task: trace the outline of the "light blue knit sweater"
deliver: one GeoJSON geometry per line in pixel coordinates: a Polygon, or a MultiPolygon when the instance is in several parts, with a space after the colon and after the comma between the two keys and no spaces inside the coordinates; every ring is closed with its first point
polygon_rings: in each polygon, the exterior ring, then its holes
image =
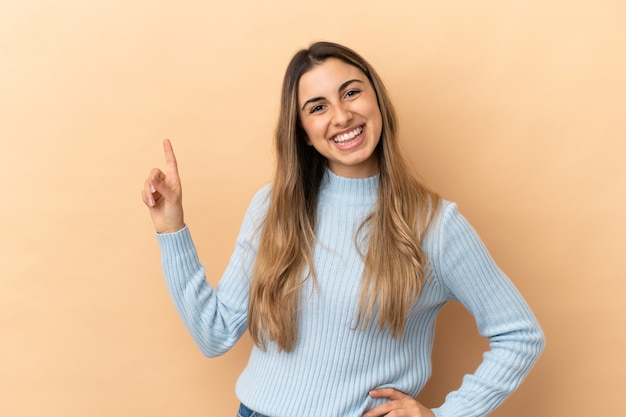
{"type": "MultiPolygon", "coordinates": [[[[446,301],[455,300],[463,304],[475,317],[480,334],[490,340],[490,348],[474,374],[465,376],[459,389],[449,394],[441,406],[433,410],[438,417],[483,417],[495,408],[521,383],[542,350],[544,342],[543,334],[529,307],[509,280],[494,263],[476,233],[452,203],[444,202],[423,243],[423,247],[431,264],[432,273],[419,298],[409,313],[404,335],[398,339],[378,330],[375,323],[365,330],[354,329],[363,264],[354,244],[355,232],[366,216],[371,213],[377,194],[379,178],[351,179],[339,177],[327,171],[319,196],[317,238],[314,250],[314,261],[318,282],[318,292],[306,285],[298,327],[298,342],[292,353],[279,352],[271,342],[266,352],[254,346],[247,366],[237,382],[236,391],[240,401],[257,412],[274,417],[359,417],[366,411],[385,401],[371,399],[367,392],[373,388],[392,387],[416,397],[431,374],[431,353],[436,315],[446,301]]],[[[249,283],[256,250],[256,229],[268,208],[269,184],[255,195],[245,216],[233,255],[216,290],[206,283],[204,269],[198,259],[188,228],[172,234],[158,235],[167,284],[177,308],[197,344],[206,356],[216,356],[225,352],[245,333],[249,283]]]]}

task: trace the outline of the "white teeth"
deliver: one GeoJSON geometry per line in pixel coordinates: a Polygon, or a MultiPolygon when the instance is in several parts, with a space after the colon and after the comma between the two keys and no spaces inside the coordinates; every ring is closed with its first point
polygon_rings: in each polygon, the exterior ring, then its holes
{"type": "Polygon", "coordinates": [[[343,143],[345,142],[353,139],[362,133],[362,127],[358,127],[358,128],[346,133],[338,135],[337,136],[333,138],[334,142],[339,143],[343,143]]]}

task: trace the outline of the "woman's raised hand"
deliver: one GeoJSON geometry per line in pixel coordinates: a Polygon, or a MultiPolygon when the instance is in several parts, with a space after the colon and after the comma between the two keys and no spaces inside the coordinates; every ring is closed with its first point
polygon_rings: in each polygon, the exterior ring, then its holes
{"type": "Polygon", "coordinates": [[[392,388],[382,388],[370,391],[370,395],[374,398],[387,398],[391,400],[365,413],[362,417],[378,417],[382,416],[393,417],[435,417],[435,414],[429,409],[421,404],[414,398],[392,388]]]}
{"type": "Polygon", "coordinates": [[[151,218],[157,233],[172,233],[180,230],[185,226],[183,213],[182,200],[182,190],[175,156],[171,143],[169,139],[165,139],[163,145],[166,163],[165,173],[157,168],[152,169],[144,185],[142,193],[142,200],[148,206],[151,218]]]}

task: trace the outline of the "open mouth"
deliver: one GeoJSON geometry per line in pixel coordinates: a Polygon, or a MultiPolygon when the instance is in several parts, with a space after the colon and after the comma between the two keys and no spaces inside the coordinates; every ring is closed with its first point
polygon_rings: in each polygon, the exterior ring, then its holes
{"type": "Polygon", "coordinates": [[[336,143],[344,145],[350,144],[353,140],[354,141],[360,136],[363,131],[363,126],[359,126],[351,131],[344,133],[338,135],[331,139],[336,143]]]}

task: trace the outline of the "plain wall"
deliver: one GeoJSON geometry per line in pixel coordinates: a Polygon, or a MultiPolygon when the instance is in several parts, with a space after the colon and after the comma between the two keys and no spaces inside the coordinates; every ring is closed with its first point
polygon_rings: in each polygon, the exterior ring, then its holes
{"type": "MultiPolygon", "coordinates": [[[[626,309],[625,260],[626,168],[626,4],[622,0],[330,1],[309,2],[35,0],[0,4],[0,341],[0,416],[234,416],[237,403],[233,387],[252,347],[247,336],[231,351],[218,359],[203,359],[177,315],[162,278],[157,242],[139,194],[150,168],[163,165],[161,142],[167,136],[174,142],[183,181],[186,216],[211,283],[217,283],[230,254],[245,208],[255,190],[272,178],[272,141],[282,74],[293,52],[317,39],[346,43],[367,57],[386,82],[400,115],[403,146],[424,181],[458,206],[476,228],[493,255],[528,300],[546,332],[547,349],[525,382],[492,416],[497,417],[626,416],[626,309]]],[[[486,343],[477,336],[473,318],[453,303],[439,317],[432,379],[419,399],[434,407],[479,363],[486,343]]]]}

